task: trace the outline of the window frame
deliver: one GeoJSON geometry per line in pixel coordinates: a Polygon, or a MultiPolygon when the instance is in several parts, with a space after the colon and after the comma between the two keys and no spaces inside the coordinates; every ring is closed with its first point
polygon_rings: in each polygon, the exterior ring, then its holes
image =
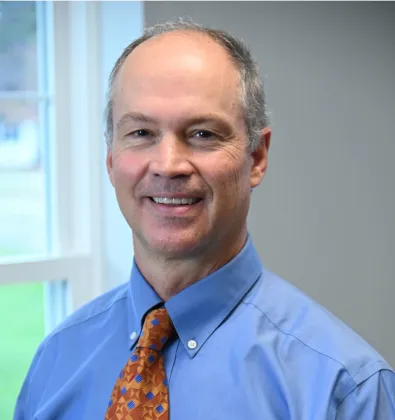
{"type": "Polygon", "coordinates": [[[52,76],[47,75],[47,94],[15,93],[14,97],[19,95],[44,103],[49,99],[54,105],[48,109],[53,139],[47,147],[46,163],[50,211],[51,255],[35,257],[20,256],[0,262],[0,285],[47,281],[50,286],[46,301],[56,311],[55,304],[66,292],[59,280],[67,281],[71,294],[70,305],[65,309],[68,313],[105,291],[103,263],[103,239],[101,193],[103,155],[102,106],[100,74],[99,2],[38,2],[39,16],[46,21],[49,36],[46,36],[47,47],[54,52],[53,60],[54,70],[52,76]]]}

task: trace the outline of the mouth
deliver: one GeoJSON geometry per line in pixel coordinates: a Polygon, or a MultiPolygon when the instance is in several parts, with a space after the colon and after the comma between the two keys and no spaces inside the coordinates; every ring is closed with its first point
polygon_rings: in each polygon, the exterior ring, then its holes
{"type": "Polygon", "coordinates": [[[170,217],[173,221],[177,219],[181,221],[191,220],[199,215],[204,208],[203,204],[205,200],[201,197],[181,196],[175,197],[162,197],[152,196],[147,198],[147,202],[153,211],[151,214],[160,216],[161,217],[170,217]]]}
{"type": "Polygon", "coordinates": [[[196,204],[203,200],[201,199],[203,198],[195,197],[179,197],[175,198],[167,197],[149,197],[149,199],[153,202],[157,204],[168,206],[191,206],[196,204]]]}

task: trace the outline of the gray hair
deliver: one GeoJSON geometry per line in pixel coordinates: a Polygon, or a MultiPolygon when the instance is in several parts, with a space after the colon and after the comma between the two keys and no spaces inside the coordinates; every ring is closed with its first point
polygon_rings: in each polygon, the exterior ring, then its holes
{"type": "Polygon", "coordinates": [[[241,90],[241,103],[243,111],[248,139],[248,145],[250,150],[255,150],[258,146],[260,142],[260,133],[261,129],[269,125],[268,114],[266,108],[263,84],[260,77],[258,65],[253,59],[249,50],[242,40],[236,38],[224,31],[207,28],[195,23],[188,19],[182,18],[164,23],[158,24],[144,30],[143,35],[126,47],[121,55],[116,62],[109,77],[107,96],[107,104],[105,110],[106,136],[108,145],[112,146],[113,134],[113,91],[114,83],[122,65],[130,53],[138,46],[144,42],[156,36],[176,31],[183,31],[196,32],[208,35],[215,41],[224,48],[239,71],[241,90]]]}

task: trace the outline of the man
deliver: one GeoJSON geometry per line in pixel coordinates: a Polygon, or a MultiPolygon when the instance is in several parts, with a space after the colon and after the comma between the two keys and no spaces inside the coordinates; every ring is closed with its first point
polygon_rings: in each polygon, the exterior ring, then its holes
{"type": "Polygon", "coordinates": [[[251,190],[260,184],[266,172],[271,133],[266,116],[263,92],[257,67],[245,46],[226,33],[205,29],[189,22],[177,21],[153,27],[124,51],[111,74],[107,112],[107,168],[121,210],[133,233],[135,255],[130,281],[93,301],[72,315],[43,342],[35,357],[18,399],[14,419],[160,419],[164,420],[275,419],[311,420],[316,419],[395,420],[395,374],[378,353],[336,318],[289,284],[263,268],[246,228],[251,190]]]}

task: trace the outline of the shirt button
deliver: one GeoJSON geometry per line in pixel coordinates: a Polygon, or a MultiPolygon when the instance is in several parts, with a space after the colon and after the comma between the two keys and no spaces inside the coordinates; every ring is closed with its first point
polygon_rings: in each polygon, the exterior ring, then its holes
{"type": "Polygon", "coordinates": [[[130,336],[130,339],[133,340],[137,337],[137,333],[134,331],[133,331],[130,336]]]}
{"type": "Polygon", "coordinates": [[[189,340],[188,343],[188,348],[192,350],[196,348],[197,346],[197,342],[194,340],[189,340]]]}

